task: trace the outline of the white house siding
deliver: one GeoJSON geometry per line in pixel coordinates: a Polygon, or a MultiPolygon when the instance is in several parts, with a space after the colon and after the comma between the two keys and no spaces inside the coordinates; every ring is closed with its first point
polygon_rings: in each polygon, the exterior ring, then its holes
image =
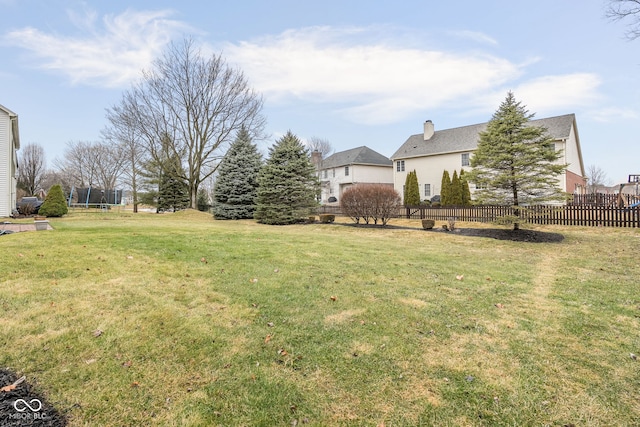
{"type": "Polygon", "coordinates": [[[8,114],[0,108],[0,217],[9,217],[16,201],[12,201],[12,196],[15,200],[15,193],[12,191],[14,178],[11,173],[12,163],[14,156],[11,137],[11,121],[8,114]]]}
{"type": "MultiPolygon", "coordinates": [[[[442,154],[437,155],[403,159],[405,163],[405,169],[402,173],[397,171],[397,160],[394,161],[393,171],[394,175],[394,188],[402,196],[407,174],[415,169],[417,176],[421,200],[429,199],[435,195],[441,195],[441,183],[444,170],[449,171],[451,178],[454,170],[459,174],[460,170],[464,169],[465,173],[471,170],[470,166],[462,167],[462,153],[470,153],[466,150],[465,152],[442,154]],[[430,184],[430,196],[425,196],[425,184],[430,184]]],[[[473,185],[471,184],[470,189],[473,193],[473,185]]]]}
{"type": "Polygon", "coordinates": [[[319,177],[322,185],[321,202],[328,203],[329,197],[336,197],[339,203],[342,194],[346,189],[352,185],[359,183],[380,183],[389,184],[393,183],[393,175],[392,168],[387,166],[365,165],[353,164],[320,170],[319,177]],[[349,175],[345,174],[345,167],[349,167],[349,175]]]}

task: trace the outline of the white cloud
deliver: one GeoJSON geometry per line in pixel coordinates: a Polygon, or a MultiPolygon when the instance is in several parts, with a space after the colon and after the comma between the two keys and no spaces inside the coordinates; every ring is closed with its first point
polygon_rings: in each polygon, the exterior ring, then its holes
{"type": "Polygon", "coordinates": [[[65,75],[75,84],[84,84],[111,87],[121,87],[140,76],[141,70],[148,67],[176,33],[187,28],[186,24],[167,18],[173,13],[167,10],[155,11],[141,11],[127,10],[120,15],[105,15],[100,26],[95,13],[87,10],[83,15],[70,12],[70,19],[81,31],[81,36],[61,36],[57,34],[47,33],[34,28],[25,28],[9,32],[4,37],[5,42],[27,49],[36,57],[39,67],[59,72],[65,75]]]}
{"type": "Polygon", "coordinates": [[[505,86],[517,86],[517,99],[526,99],[525,104],[535,105],[540,108],[567,107],[594,100],[599,79],[592,74],[574,74],[562,76],[549,76],[527,81],[520,81],[527,67],[538,59],[518,64],[491,54],[475,51],[449,51],[411,47],[394,42],[388,27],[384,36],[375,28],[347,28],[314,27],[287,31],[281,34],[224,46],[224,53],[229,60],[238,64],[247,75],[252,85],[265,94],[268,101],[286,103],[300,101],[325,104],[333,113],[343,115],[356,122],[366,124],[379,124],[395,122],[416,113],[454,107],[458,110],[480,108],[489,112],[494,111],[506,94],[505,86]]]}
{"type": "Polygon", "coordinates": [[[613,122],[621,120],[637,120],[640,116],[639,112],[635,110],[615,107],[608,107],[597,110],[588,112],[586,116],[598,122],[605,123],[613,122]]]}

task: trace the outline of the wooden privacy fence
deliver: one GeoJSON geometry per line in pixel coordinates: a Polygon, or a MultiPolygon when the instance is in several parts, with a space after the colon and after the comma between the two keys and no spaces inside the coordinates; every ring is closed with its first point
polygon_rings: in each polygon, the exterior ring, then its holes
{"type": "MultiPolygon", "coordinates": [[[[640,206],[625,208],[618,208],[614,206],[590,205],[537,205],[523,208],[521,212],[522,222],[545,225],[631,227],[640,228],[640,206]]],[[[429,219],[446,221],[450,218],[454,218],[458,221],[475,222],[490,222],[497,221],[500,217],[513,216],[513,208],[506,206],[486,206],[455,207],[431,207],[425,206],[399,207],[395,217],[413,219],[429,219]]],[[[321,206],[317,213],[341,214],[339,206],[321,206]]]]}
{"type": "MultiPolygon", "coordinates": [[[[536,205],[520,209],[522,221],[535,224],[556,225],[595,226],[627,227],[640,227],[640,207],[620,208],[612,206],[566,205],[536,205]]],[[[438,207],[428,207],[418,206],[401,208],[403,218],[420,219],[447,220],[452,217],[459,221],[480,222],[492,222],[506,216],[513,216],[513,208],[505,206],[438,207]]]]}

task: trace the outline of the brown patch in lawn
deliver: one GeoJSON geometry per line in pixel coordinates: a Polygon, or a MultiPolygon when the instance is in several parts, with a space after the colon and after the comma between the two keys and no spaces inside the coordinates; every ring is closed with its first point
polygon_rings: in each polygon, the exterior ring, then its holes
{"type": "Polygon", "coordinates": [[[327,315],[324,320],[326,324],[336,324],[345,323],[353,319],[354,317],[364,313],[365,309],[349,309],[351,310],[346,310],[335,314],[327,315]]]}
{"type": "Polygon", "coordinates": [[[517,386],[514,382],[520,368],[520,365],[517,360],[509,356],[508,339],[486,334],[481,335],[473,333],[462,334],[454,332],[449,338],[430,342],[424,349],[421,363],[425,364],[427,371],[436,368],[441,368],[447,371],[459,372],[469,375],[482,377],[485,382],[492,383],[501,388],[513,391],[517,386]]]}
{"type": "Polygon", "coordinates": [[[399,298],[399,301],[404,304],[408,305],[414,308],[423,308],[427,306],[428,304],[427,302],[414,298],[399,298]]]}

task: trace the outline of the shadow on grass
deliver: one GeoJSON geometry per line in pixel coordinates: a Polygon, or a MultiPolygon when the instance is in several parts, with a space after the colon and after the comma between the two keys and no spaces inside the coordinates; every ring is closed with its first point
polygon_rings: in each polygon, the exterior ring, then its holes
{"type": "Polygon", "coordinates": [[[338,225],[358,228],[381,229],[394,229],[417,230],[424,231],[430,233],[443,233],[462,236],[491,238],[499,240],[505,240],[522,242],[541,243],[554,243],[561,242],[564,238],[563,234],[524,229],[517,230],[494,228],[457,228],[451,231],[435,228],[429,230],[425,230],[416,227],[389,225],[358,224],[352,223],[334,223],[338,225]]]}

